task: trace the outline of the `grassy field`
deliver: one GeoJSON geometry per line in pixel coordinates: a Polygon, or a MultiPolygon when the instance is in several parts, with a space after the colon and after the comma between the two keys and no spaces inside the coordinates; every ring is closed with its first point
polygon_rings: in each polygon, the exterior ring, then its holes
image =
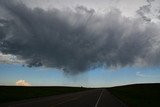
{"type": "Polygon", "coordinates": [[[160,84],[136,84],[138,85],[133,85],[121,86],[117,87],[109,88],[109,91],[118,98],[120,99],[127,104],[128,104],[129,107],[160,107],[160,84]]]}
{"type": "Polygon", "coordinates": [[[55,95],[67,93],[82,91],[87,90],[86,88],[76,87],[25,87],[9,86],[0,86],[0,103],[2,103],[7,102],[20,100],[32,98],[41,97],[55,95]]]}
{"type": "MultiPolygon", "coordinates": [[[[133,85],[121,86],[117,87],[109,88],[108,89],[111,93],[120,99],[130,107],[160,107],[160,84],[136,84],[138,85],[133,85]]],[[[20,100],[33,98],[40,97],[56,95],[61,94],[76,92],[81,91],[88,90],[87,88],[75,87],[26,87],[8,86],[0,86],[0,103],[1,103],[20,100]]]]}

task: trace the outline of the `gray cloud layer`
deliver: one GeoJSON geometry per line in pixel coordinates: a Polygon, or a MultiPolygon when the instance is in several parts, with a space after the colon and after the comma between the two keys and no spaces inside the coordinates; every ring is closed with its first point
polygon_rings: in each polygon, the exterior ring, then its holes
{"type": "Polygon", "coordinates": [[[122,16],[120,11],[116,9],[111,10],[110,12],[104,15],[98,15],[93,9],[89,9],[83,6],[79,6],[74,9],[68,9],[64,10],[54,9],[47,11],[39,8],[31,9],[24,4],[19,2],[12,2],[9,0],[0,0],[0,8],[4,10],[0,15],[0,51],[4,54],[10,54],[15,55],[19,58],[24,60],[28,66],[39,66],[54,67],[59,69],[63,69],[66,73],[67,72],[74,74],[86,71],[89,69],[100,66],[113,67],[119,67],[138,65],[136,64],[151,66],[160,65],[160,58],[159,29],[159,25],[152,23],[144,23],[139,19],[130,19],[122,16]]]}
{"type": "Polygon", "coordinates": [[[137,14],[141,17],[143,17],[141,18],[145,20],[143,21],[149,22],[154,20],[158,21],[157,20],[159,21],[160,17],[160,4],[159,0],[154,1],[156,0],[146,0],[148,4],[144,5],[137,10],[137,14]]]}

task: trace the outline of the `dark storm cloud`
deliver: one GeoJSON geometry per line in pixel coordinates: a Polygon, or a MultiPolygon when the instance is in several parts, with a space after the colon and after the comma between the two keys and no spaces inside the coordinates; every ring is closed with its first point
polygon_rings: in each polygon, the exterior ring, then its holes
{"type": "Polygon", "coordinates": [[[19,59],[23,59],[29,66],[40,66],[53,67],[64,70],[66,72],[74,74],[86,71],[89,69],[99,66],[113,67],[117,67],[130,66],[138,64],[147,64],[151,65],[155,63],[160,62],[159,58],[159,52],[155,50],[159,44],[159,36],[158,25],[151,23],[145,24],[139,19],[129,19],[122,16],[120,11],[116,9],[111,10],[110,12],[104,15],[98,15],[93,9],[89,9],[83,6],[79,6],[74,9],[68,9],[64,10],[54,9],[47,11],[39,8],[31,9],[22,3],[18,2],[12,2],[9,0],[0,0],[0,7],[4,9],[7,14],[0,14],[0,51],[4,54],[9,54],[16,55],[19,59]]]}

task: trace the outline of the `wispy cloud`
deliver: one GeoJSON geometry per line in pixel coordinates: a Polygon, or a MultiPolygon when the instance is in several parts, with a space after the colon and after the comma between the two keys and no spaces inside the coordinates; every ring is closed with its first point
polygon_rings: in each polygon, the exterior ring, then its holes
{"type": "Polygon", "coordinates": [[[155,75],[153,76],[154,75],[144,74],[140,72],[136,72],[136,75],[140,77],[142,77],[153,78],[160,77],[156,75],[155,77],[155,75]]]}

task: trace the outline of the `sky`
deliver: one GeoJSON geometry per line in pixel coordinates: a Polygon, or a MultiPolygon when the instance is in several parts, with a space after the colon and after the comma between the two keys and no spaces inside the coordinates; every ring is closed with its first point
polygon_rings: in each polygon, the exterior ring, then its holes
{"type": "Polygon", "coordinates": [[[96,87],[108,87],[120,85],[140,83],[160,83],[160,30],[160,6],[159,0],[95,0],[26,0],[0,0],[0,85],[34,86],[73,86],[96,87]]]}

